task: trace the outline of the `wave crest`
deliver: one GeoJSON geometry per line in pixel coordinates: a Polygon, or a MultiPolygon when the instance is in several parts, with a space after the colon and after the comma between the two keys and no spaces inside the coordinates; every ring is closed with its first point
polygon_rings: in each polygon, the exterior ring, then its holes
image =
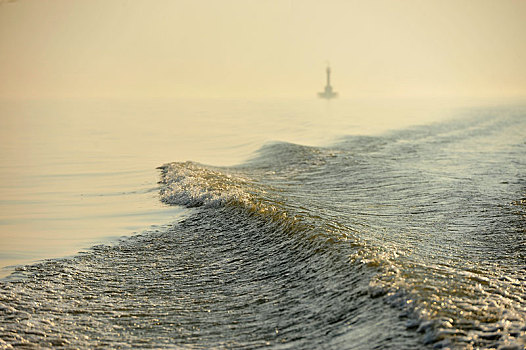
{"type": "Polygon", "coordinates": [[[185,162],[183,163],[172,163],[164,165],[158,169],[162,170],[160,183],[162,186],[160,190],[161,199],[164,203],[189,207],[218,207],[223,206],[228,203],[236,202],[250,204],[252,195],[246,191],[247,187],[253,185],[248,179],[246,179],[206,168],[192,162],[185,162]]]}

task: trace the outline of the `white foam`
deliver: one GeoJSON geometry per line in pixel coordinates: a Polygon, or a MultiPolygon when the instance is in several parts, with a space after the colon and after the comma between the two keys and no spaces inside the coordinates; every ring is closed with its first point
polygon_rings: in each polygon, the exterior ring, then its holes
{"type": "Polygon", "coordinates": [[[161,182],[162,186],[160,195],[162,201],[166,203],[191,207],[205,206],[206,207],[219,207],[231,202],[250,203],[252,195],[246,190],[255,185],[248,180],[248,179],[203,167],[191,162],[183,163],[172,163],[162,167],[161,182]]]}

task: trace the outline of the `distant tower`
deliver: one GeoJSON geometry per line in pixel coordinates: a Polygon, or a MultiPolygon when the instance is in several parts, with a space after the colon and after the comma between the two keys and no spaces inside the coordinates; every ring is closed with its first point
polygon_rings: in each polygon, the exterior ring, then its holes
{"type": "Polygon", "coordinates": [[[318,95],[321,98],[329,99],[338,97],[338,93],[333,91],[333,89],[330,83],[330,79],[331,71],[330,67],[327,67],[326,70],[327,77],[327,81],[324,92],[319,92],[318,95]]]}

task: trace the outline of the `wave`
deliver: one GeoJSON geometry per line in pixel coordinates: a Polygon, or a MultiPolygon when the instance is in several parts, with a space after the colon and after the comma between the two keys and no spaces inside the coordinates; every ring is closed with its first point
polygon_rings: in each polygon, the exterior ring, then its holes
{"type": "Polygon", "coordinates": [[[500,156],[502,168],[498,175],[507,174],[506,156],[514,161],[518,154],[517,146],[507,147],[500,134],[517,128],[517,115],[510,118],[495,118],[490,115],[478,120],[448,122],[434,126],[420,127],[381,136],[349,136],[331,148],[312,147],[286,143],[272,143],[261,148],[255,158],[240,166],[228,168],[214,168],[189,162],[167,164],[161,167],[161,198],[165,203],[216,210],[235,209],[270,224],[285,236],[293,234],[297,240],[307,242],[310,256],[335,252],[345,255],[347,268],[352,272],[366,265],[367,293],[370,298],[395,307],[407,328],[419,335],[423,344],[452,348],[504,346],[520,348],[526,341],[526,281],[514,269],[487,259],[487,254],[501,254],[496,238],[509,239],[514,234],[507,227],[522,227],[514,214],[510,217],[495,204],[495,196],[487,196],[487,176],[481,169],[490,171],[500,156]],[[504,226],[494,228],[492,241],[486,240],[486,247],[477,242],[484,238],[485,224],[494,225],[497,217],[511,221],[504,226]],[[472,148],[476,143],[491,144],[492,140],[498,140],[498,146],[477,151],[472,148]],[[461,168],[459,158],[465,162],[461,168]]]}
{"type": "Polygon", "coordinates": [[[175,162],[158,167],[161,171],[160,178],[160,198],[165,204],[219,209],[224,208],[239,210],[246,214],[263,220],[288,234],[299,234],[305,239],[320,246],[332,242],[349,239],[351,230],[340,227],[340,224],[321,221],[321,217],[313,216],[304,208],[296,207],[287,202],[286,195],[283,190],[268,184],[263,184],[240,174],[235,168],[229,168],[221,169],[208,167],[191,162],[179,163],[175,162]]]}
{"type": "MultiPolygon", "coordinates": [[[[410,325],[419,324],[430,320],[428,315],[412,307],[410,295],[401,288],[399,276],[400,272],[393,261],[397,254],[396,249],[390,250],[388,246],[377,246],[371,240],[360,237],[354,229],[334,220],[328,220],[305,209],[296,207],[287,201],[282,189],[264,185],[239,173],[238,168],[213,168],[191,162],[178,163],[174,162],[161,166],[160,196],[163,202],[167,204],[216,210],[219,216],[234,216],[245,215],[263,221],[267,228],[271,227],[274,232],[280,232],[283,238],[291,235],[309,250],[310,257],[322,253],[339,253],[345,255],[349,270],[367,268],[368,284],[367,293],[372,298],[382,297],[388,304],[396,305],[405,312],[402,317],[411,317],[410,325]],[[393,282],[396,275],[397,283],[393,282]]],[[[254,168],[265,168],[267,162],[280,157],[272,156],[273,152],[280,154],[288,154],[288,159],[292,159],[299,153],[303,154],[307,153],[308,157],[296,157],[298,164],[320,165],[320,160],[309,162],[304,159],[316,159],[324,151],[311,147],[281,143],[262,148],[259,156],[248,163],[255,164],[254,168]]],[[[434,328],[429,325],[420,329],[434,334],[434,328]]],[[[275,177],[280,168],[276,166],[271,174],[275,177]]],[[[286,162],[285,169],[295,165],[286,162]]]]}
{"type": "Polygon", "coordinates": [[[161,201],[167,204],[194,207],[216,208],[227,207],[239,208],[252,215],[257,215],[284,226],[293,226],[298,221],[297,217],[289,215],[283,203],[277,198],[272,198],[266,195],[272,189],[268,186],[264,186],[246,177],[208,168],[191,162],[171,163],[161,167],[160,194],[161,201]]]}

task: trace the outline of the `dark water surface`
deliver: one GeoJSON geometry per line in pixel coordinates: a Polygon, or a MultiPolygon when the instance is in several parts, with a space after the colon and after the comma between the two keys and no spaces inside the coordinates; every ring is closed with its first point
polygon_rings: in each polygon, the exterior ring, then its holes
{"type": "Polygon", "coordinates": [[[14,274],[0,282],[0,347],[14,346],[108,348],[257,348],[331,349],[491,348],[524,349],[526,340],[526,115],[525,108],[474,109],[461,119],[383,133],[378,136],[346,136],[327,148],[288,143],[270,143],[260,149],[252,159],[236,167],[211,167],[192,162],[169,163],[161,167],[160,198],[164,203],[192,208],[185,219],[123,240],[113,245],[101,245],[70,258],[56,259],[18,268],[14,274]]]}

